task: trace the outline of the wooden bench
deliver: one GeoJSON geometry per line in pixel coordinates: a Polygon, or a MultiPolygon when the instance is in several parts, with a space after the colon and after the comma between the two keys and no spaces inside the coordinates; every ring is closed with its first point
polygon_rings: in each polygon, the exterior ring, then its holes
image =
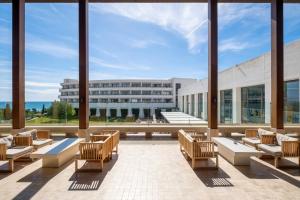
{"type": "Polygon", "coordinates": [[[80,138],[67,138],[50,145],[46,146],[39,149],[31,154],[30,157],[34,159],[42,158],[42,165],[43,167],[56,168],[61,166],[73,158],[74,158],[79,148],[79,143],[84,141],[86,139],[80,138]]]}
{"type": "Polygon", "coordinates": [[[180,145],[180,150],[185,152],[192,160],[192,166],[193,170],[195,167],[195,160],[200,159],[204,159],[215,158],[216,160],[216,168],[218,168],[218,154],[216,150],[215,151],[214,143],[210,141],[202,141],[194,139],[188,134],[183,130],[179,130],[178,133],[178,138],[180,145]]]}

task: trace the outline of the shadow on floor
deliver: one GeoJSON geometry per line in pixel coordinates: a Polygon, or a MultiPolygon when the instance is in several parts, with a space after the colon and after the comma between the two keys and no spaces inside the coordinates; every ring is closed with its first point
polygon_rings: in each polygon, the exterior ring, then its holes
{"type": "MultiPolygon", "coordinates": [[[[215,159],[205,159],[201,160],[196,160],[196,167],[193,171],[202,182],[203,182],[205,186],[210,187],[233,187],[234,185],[228,180],[230,177],[226,172],[219,167],[218,168],[214,167],[216,166],[215,159]]],[[[183,152],[182,151],[182,156],[186,159],[192,169],[191,159],[183,152]]]]}
{"type": "Polygon", "coordinates": [[[197,176],[204,184],[205,186],[210,187],[233,187],[234,185],[228,180],[230,177],[226,172],[219,167],[218,169],[208,168],[195,169],[194,172],[197,176]]]}
{"type": "MultiPolygon", "coordinates": [[[[102,172],[98,170],[87,171],[89,170],[75,172],[71,177],[69,180],[73,182],[72,183],[69,188],[68,190],[71,191],[85,191],[98,190],[99,188],[106,176],[113,167],[118,159],[118,155],[117,154],[113,154],[113,156],[112,160],[105,162],[103,168],[102,172]]],[[[93,167],[95,170],[95,166],[99,166],[99,164],[86,162],[83,167],[84,168],[89,168],[93,167]]]]}
{"type": "Polygon", "coordinates": [[[10,172],[8,171],[9,165],[8,161],[1,161],[0,164],[0,180],[1,180],[14,173],[33,163],[34,161],[29,160],[31,159],[23,159],[21,160],[16,160],[14,163],[14,172],[10,172]]]}
{"type": "Polygon", "coordinates": [[[235,166],[236,170],[237,169],[247,177],[253,179],[281,179],[297,187],[300,187],[300,181],[298,180],[294,177],[292,176],[300,176],[300,169],[294,168],[275,168],[273,165],[273,159],[266,159],[262,160],[258,158],[251,157],[251,167],[247,166],[235,166]]]}
{"type": "Polygon", "coordinates": [[[15,200],[28,200],[32,198],[41,188],[55,176],[58,174],[70,165],[73,161],[74,160],[69,161],[69,162],[58,168],[40,168],[27,175],[18,181],[19,182],[29,182],[30,184],[13,198],[15,200]]]}

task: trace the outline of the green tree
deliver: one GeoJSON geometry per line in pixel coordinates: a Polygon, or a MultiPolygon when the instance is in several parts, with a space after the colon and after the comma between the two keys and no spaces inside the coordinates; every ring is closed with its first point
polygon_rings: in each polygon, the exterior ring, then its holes
{"type": "Polygon", "coordinates": [[[4,120],[4,110],[2,109],[0,109],[0,121],[3,120],[4,120]]]}
{"type": "Polygon", "coordinates": [[[41,111],[41,114],[45,114],[46,112],[45,106],[44,103],[41,111]]]}
{"type": "Polygon", "coordinates": [[[67,119],[69,119],[73,118],[76,112],[75,111],[71,104],[70,104],[66,102],[54,101],[49,108],[47,112],[47,115],[52,118],[57,119],[65,119],[67,116],[67,119]]]}
{"type": "Polygon", "coordinates": [[[4,111],[4,120],[10,120],[11,118],[11,109],[9,103],[8,104],[7,102],[6,107],[4,111]]]}

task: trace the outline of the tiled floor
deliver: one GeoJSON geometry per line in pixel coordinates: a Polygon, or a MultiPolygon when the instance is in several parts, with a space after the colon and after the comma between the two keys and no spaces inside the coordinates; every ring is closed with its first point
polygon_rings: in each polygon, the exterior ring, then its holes
{"type": "MultiPolygon", "coordinates": [[[[121,142],[119,149],[119,155],[114,155],[113,160],[105,164],[105,168],[102,173],[96,172],[86,172],[74,173],[74,162],[70,162],[62,168],[58,169],[47,169],[41,168],[41,160],[31,163],[23,163],[19,162],[17,165],[18,170],[12,174],[0,173],[0,199],[39,199],[43,200],[48,199],[70,199],[74,200],[81,199],[136,199],[140,200],[145,199],[215,199],[225,199],[229,200],[240,199],[244,200],[251,199],[300,199],[300,169],[276,169],[266,162],[256,159],[251,160],[251,167],[234,167],[222,158],[220,160],[220,167],[218,170],[212,169],[199,169],[195,171],[191,169],[190,164],[179,150],[178,141],[170,140],[148,141],[138,140],[130,141],[126,140],[121,142]]],[[[92,164],[87,167],[94,167],[92,164]]],[[[196,163],[201,165],[206,163],[196,163]]]]}

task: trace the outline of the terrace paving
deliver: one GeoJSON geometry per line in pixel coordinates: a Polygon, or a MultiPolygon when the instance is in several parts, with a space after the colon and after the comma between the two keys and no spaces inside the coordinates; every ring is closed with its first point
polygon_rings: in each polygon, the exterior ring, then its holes
{"type": "MultiPolygon", "coordinates": [[[[118,155],[114,155],[112,161],[105,163],[103,173],[95,172],[96,171],[74,173],[74,162],[70,162],[59,169],[51,169],[41,168],[41,160],[33,162],[16,162],[17,171],[11,174],[5,173],[0,173],[0,199],[20,199],[24,200],[29,199],[65,199],[63,200],[72,199],[136,199],[140,200],[145,199],[170,199],[174,200],[179,199],[228,199],[232,200],[237,199],[300,199],[300,169],[276,169],[267,162],[257,159],[251,159],[251,167],[234,167],[220,156],[220,167],[218,170],[205,168],[192,170],[190,163],[179,150],[179,146],[177,140],[142,140],[138,139],[132,140],[121,140],[118,155]]],[[[208,162],[202,161],[196,164],[205,166],[208,162]]],[[[87,167],[94,167],[92,163],[87,167]]]]}

